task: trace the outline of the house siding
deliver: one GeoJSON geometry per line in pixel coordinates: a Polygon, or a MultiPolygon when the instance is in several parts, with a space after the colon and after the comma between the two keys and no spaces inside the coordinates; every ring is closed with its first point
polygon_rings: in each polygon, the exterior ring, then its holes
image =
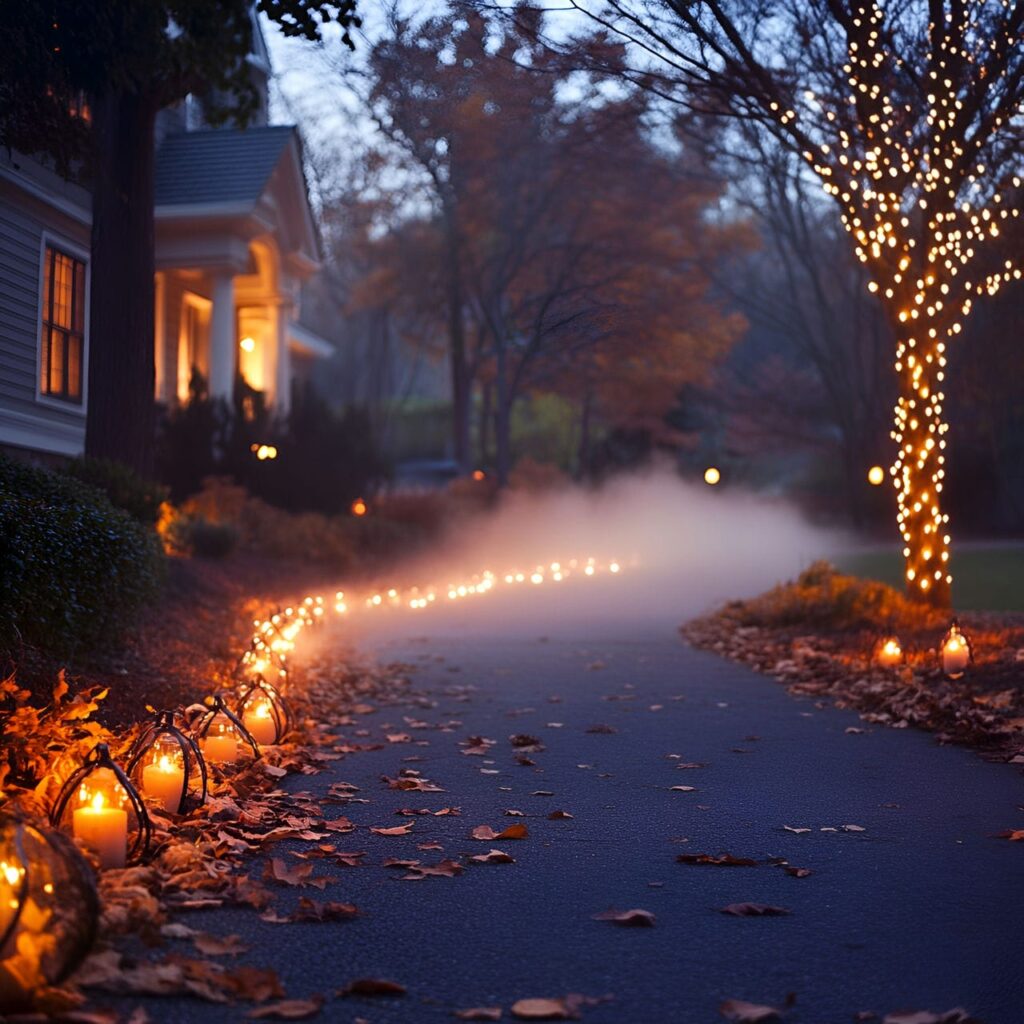
{"type": "Polygon", "coordinates": [[[78,205],[71,185],[55,189],[46,172],[20,157],[16,167],[11,160],[0,160],[0,447],[73,455],[81,452],[84,445],[85,405],[63,408],[53,401],[38,398],[37,389],[41,252],[44,237],[88,252],[89,233],[87,209],[78,205]],[[51,205],[36,194],[37,189],[53,191],[57,205],[51,205]]]}

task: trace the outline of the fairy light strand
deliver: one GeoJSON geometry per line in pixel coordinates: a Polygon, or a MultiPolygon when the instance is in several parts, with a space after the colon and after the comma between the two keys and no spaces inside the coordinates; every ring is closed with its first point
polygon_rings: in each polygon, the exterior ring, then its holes
{"type": "Polygon", "coordinates": [[[841,209],[841,220],[869,274],[868,289],[883,300],[897,328],[895,368],[900,384],[891,437],[897,449],[890,473],[896,493],[908,588],[924,599],[946,600],[951,582],[949,516],[942,510],[948,425],[944,413],[948,345],[961,331],[977,300],[1022,277],[1021,267],[1010,258],[986,275],[975,268],[987,258],[1006,223],[1021,213],[1007,198],[1022,185],[1019,174],[993,175],[988,166],[1004,165],[1011,158],[1010,119],[1023,111],[1019,101],[1008,117],[999,102],[1015,48],[1022,45],[1021,22],[1009,0],[979,1],[944,12],[940,23],[930,25],[922,86],[924,106],[893,95],[907,80],[905,63],[891,45],[892,34],[878,3],[861,3],[843,21],[847,36],[846,95],[820,96],[810,89],[790,102],[766,101],[768,115],[802,143],[804,158],[841,209]]]}

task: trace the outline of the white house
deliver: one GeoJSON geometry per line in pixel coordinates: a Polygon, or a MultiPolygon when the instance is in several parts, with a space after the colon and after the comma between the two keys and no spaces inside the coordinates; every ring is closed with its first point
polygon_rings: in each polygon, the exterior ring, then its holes
{"type": "MultiPolygon", "coordinates": [[[[264,42],[254,18],[254,52],[248,61],[260,96],[259,113],[246,128],[213,129],[203,125],[201,105],[192,99],[160,114],[157,125],[155,330],[156,398],[163,403],[185,402],[193,367],[205,375],[212,395],[231,397],[237,372],[277,408],[287,410],[292,381],[313,359],[330,355],[334,347],[299,322],[301,285],[319,270],[317,237],[304,178],[301,142],[296,127],[267,124],[267,90],[270,68],[264,42]]],[[[39,161],[16,153],[0,153],[0,447],[63,457],[82,453],[88,392],[90,195],[83,187],[62,180],[39,161]]]]}

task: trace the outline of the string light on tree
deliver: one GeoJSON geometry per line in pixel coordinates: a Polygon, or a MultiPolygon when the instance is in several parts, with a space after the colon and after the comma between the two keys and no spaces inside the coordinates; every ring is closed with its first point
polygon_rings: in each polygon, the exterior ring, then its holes
{"type": "Polygon", "coordinates": [[[979,299],[1022,277],[1021,268],[1011,260],[999,261],[991,250],[1006,224],[1021,213],[1010,200],[1020,195],[1019,151],[1011,124],[1020,112],[1020,53],[1024,23],[1020,3],[999,2],[914,4],[907,18],[923,17],[916,29],[886,19],[903,17],[876,2],[830,6],[830,17],[846,38],[847,60],[841,69],[844,85],[823,70],[807,82],[821,87],[796,90],[771,79],[754,98],[782,135],[797,146],[840,208],[842,221],[869,276],[868,288],[883,304],[898,335],[894,365],[900,383],[892,436],[897,451],[889,473],[896,492],[908,591],[914,598],[947,605],[951,581],[949,516],[943,509],[948,424],[945,417],[948,352],[979,299]]]}

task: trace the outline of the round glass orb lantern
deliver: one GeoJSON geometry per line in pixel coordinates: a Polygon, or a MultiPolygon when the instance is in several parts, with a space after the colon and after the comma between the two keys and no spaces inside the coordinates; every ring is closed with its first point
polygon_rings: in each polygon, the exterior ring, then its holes
{"type": "Polygon", "coordinates": [[[51,825],[70,833],[93,853],[103,869],[124,867],[127,863],[142,860],[148,852],[151,838],[151,823],[143,800],[136,787],[125,772],[113,759],[106,744],[100,742],[87,756],[82,765],[69,778],[61,789],[51,814],[51,825]]]}
{"type": "Polygon", "coordinates": [[[258,674],[240,685],[237,712],[247,730],[260,746],[278,744],[290,728],[292,720],[288,706],[278,689],[258,674]]]}
{"type": "Polygon", "coordinates": [[[213,694],[204,701],[205,709],[198,718],[195,729],[206,763],[228,764],[236,762],[247,746],[255,760],[261,757],[259,745],[239,717],[229,706],[221,694],[213,694]]]}
{"type": "Polygon", "coordinates": [[[90,950],[95,937],[99,912],[95,874],[87,861],[66,836],[13,815],[0,815],[0,1008],[13,1009],[28,1005],[33,992],[43,986],[58,984],[78,966],[90,950]]]}
{"type": "Polygon", "coordinates": [[[153,719],[143,730],[133,745],[128,758],[127,773],[147,801],[157,804],[165,811],[176,814],[183,814],[205,803],[208,783],[206,764],[198,743],[173,711],[153,711],[153,719]]]}

